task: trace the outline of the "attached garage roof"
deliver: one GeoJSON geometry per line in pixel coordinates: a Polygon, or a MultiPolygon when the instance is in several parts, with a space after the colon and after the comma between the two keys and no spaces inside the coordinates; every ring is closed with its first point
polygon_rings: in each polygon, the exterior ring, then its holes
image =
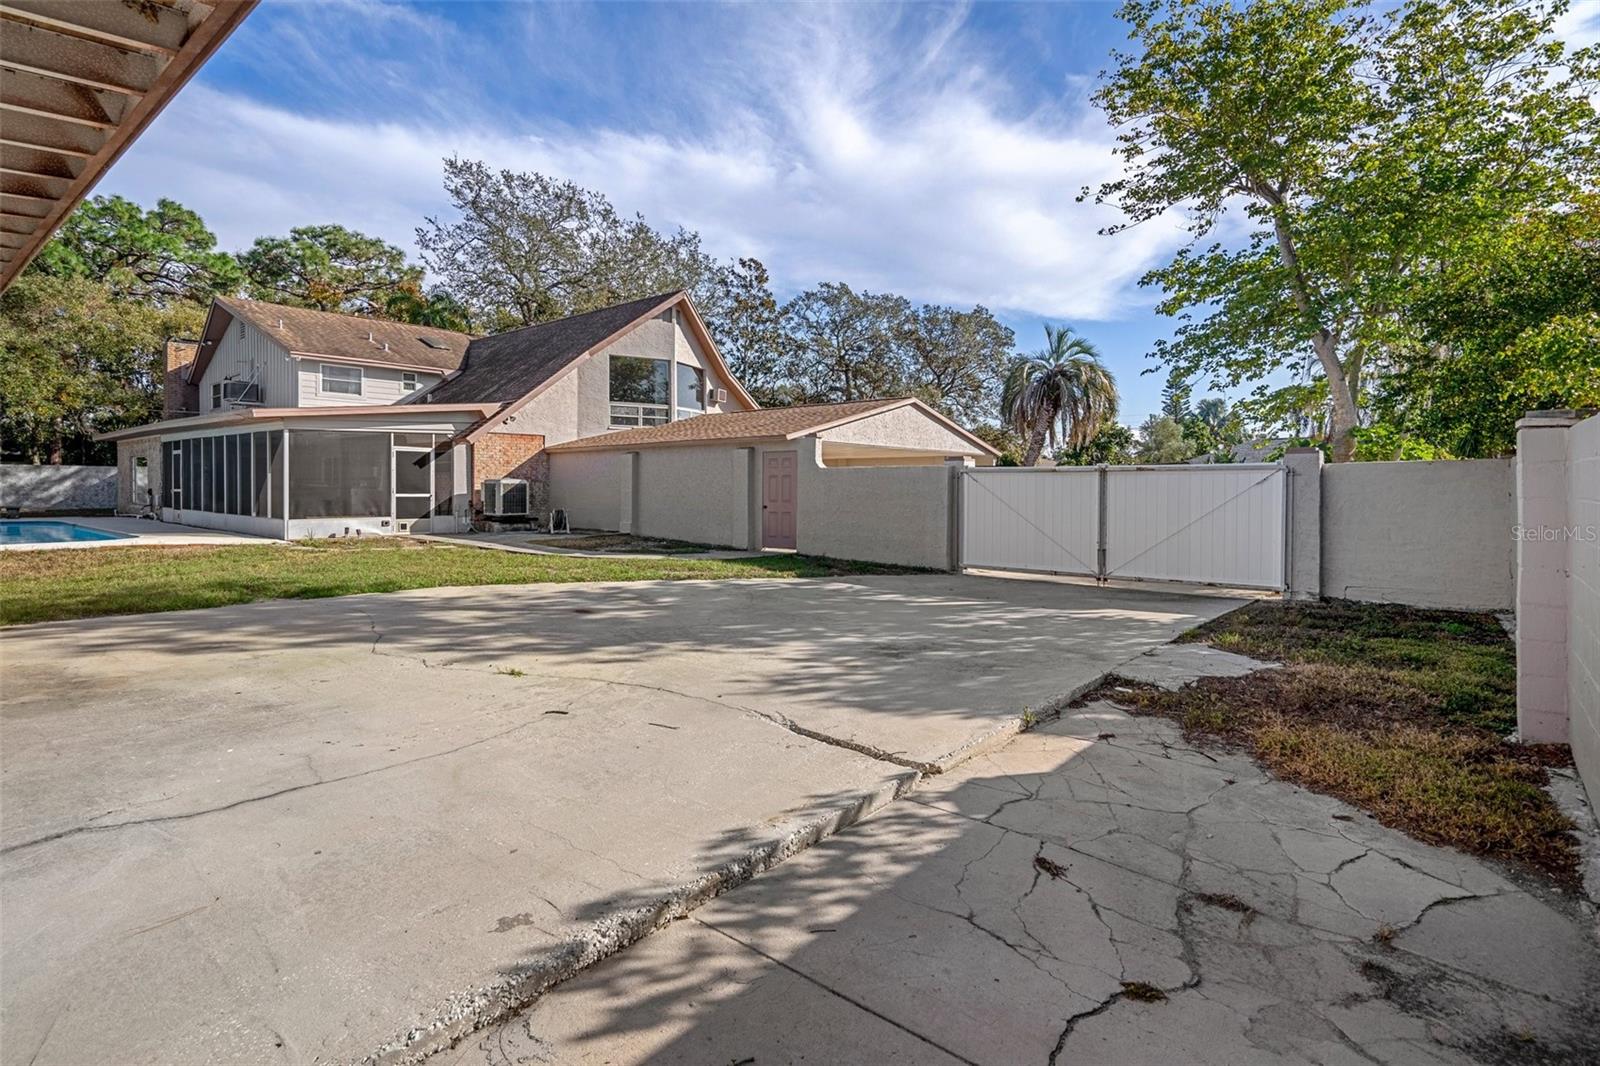
{"type": "Polygon", "coordinates": [[[997,454],[992,447],[915,398],[904,397],[761,409],[756,411],[707,414],[654,427],[616,431],[582,438],[550,447],[548,451],[613,450],[660,446],[762,440],[792,440],[898,408],[912,407],[960,435],[984,454],[997,454]]]}
{"type": "Polygon", "coordinates": [[[105,0],[7,0],[0,8],[0,289],[6,288],[105,172],[252,9],[257,0],[146,0],[140,3],[115,3],[105,0]]]}

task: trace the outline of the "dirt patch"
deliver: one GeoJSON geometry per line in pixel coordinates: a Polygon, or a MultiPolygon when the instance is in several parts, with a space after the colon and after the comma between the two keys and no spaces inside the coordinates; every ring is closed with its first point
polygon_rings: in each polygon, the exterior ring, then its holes
{"type": "Polygon", "coordinates": [[[1256,604],[1201,627],[1182,638],[1285,664],[1240,678],[1202,678],[1174,692],[1112,678],[1087,698],[1106,698],[1137,713],[1162,715],[1180,723],[1187,739],[1244,749],[1280,778],[1345,800],[1419,840],[1526,866],[1570,888],[1577,882],[1577,852],[1569,821],[1548,795],[1546,767],[1571,760],[1563,746],[1508,744],[1503,737],[1515,723],[1515,659],[1512,644],[1493,616],[1336,602],[1292,605],[1256,604]]]}

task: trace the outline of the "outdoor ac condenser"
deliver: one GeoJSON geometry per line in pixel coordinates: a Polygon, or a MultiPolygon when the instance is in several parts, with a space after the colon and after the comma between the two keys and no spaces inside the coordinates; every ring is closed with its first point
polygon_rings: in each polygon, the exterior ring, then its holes
{"type": "Polygon", "coordinates": [[[529,513],[529,485],[526,479],[503,478],[483,481],[482,495],[485,515],[492,517],[527,517],[529,513]]]}

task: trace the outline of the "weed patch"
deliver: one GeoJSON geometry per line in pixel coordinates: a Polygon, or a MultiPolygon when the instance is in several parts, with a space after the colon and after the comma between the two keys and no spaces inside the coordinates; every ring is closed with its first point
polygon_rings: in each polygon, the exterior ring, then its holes
{"type": "Polygon", "coordinates": [[[1379,605],[1333,602],[1316,604],[1255,604],[1194,630],[1183,637],[1285,665],[1238,678],[1204,678],[1175,692],[1113,680],[1098,693],[1139,713],[1158,714],[1179,722],[1187,738],[1246,749],[1277,777],[1342,799],[1422,841],[1521,864],[1570,886],[1576,879],[1577,859],[1569,822],[1546,793],[1547,767],[1570,759],[1564,748],[1508,744],[1503,738],[1515,725],[1515,658],[1512,643],[1494,617],[1379,605]]]}

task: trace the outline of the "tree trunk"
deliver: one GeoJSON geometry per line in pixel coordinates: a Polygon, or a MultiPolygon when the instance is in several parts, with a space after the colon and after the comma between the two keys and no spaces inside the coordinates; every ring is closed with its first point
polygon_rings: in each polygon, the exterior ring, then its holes
{"type": "Polygon", "coordinates": [[[1021,466],[1030,467],[1035,465],[1041,454],[1051,424],[1059,414],[1059,409],[1053,404],[1048,404],[1045,410],[1039,412],[1039,417],[1032,428],[1021,466]]]}
{"type": "Polygon", "coordinates": [[[1358,426],[1358,410],[1355,399],[1352,379],[1347,375],[1334,350],[1334,339],[1325,329],[1314,341],[1314,347],[1328,381],[1332,410],[1329,428],[1329,441],[1332,462],[1349,462],[1353,457],[1355,442],[1351,432],[1358,426]]]}
{"type": "Polygon", "coordinates": [[[47,461],[49,465],[62,465],[64,460],[64,452],[65,444],[63,435],[58,432],[52,437],[49,449],[47,461]]]}
{"type": "MultiPolygon", "coordinates": [[[[1333,407],[1329,430],[1332,462],[1347,462],[1352,458],[1355,444],[1351,432],[1359,423],[1352,380],[1339,360],[1336,335],[1319,321],[1319,329],[1313,340],[1313,348],[1327,379],[1333,407]]],[[[1275,193],[1264,197],[1272,207],[1274,233],[1282,261],[1290,272],[1292,294],[1298,308],[1308,316],[1320,320],[1312,286],[1304,271],[1281,197],[1275,193]]]]}

